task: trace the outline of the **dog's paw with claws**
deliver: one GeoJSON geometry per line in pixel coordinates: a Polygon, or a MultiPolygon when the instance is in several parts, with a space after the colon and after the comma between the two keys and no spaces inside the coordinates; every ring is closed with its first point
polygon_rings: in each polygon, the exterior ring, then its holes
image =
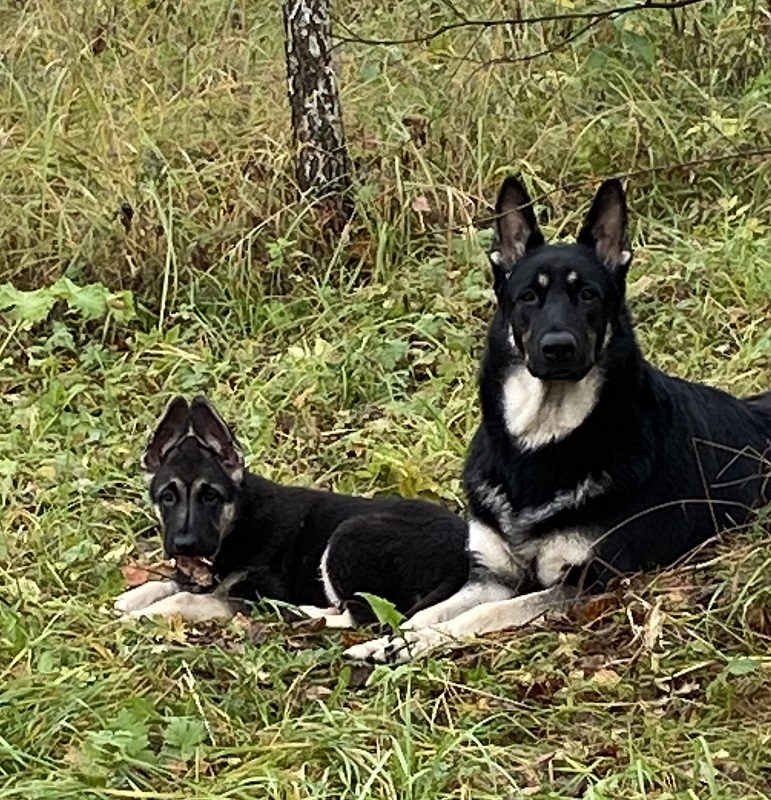
{"type": "Polygon", "coordinates": [[[352,660],[370,663],[393,664],[400,664],[421,656],[453,640],[441,626],[437,625],[431,628],[423,628],[416,630],[404,630],[400,636],[393,637],[387,636],[365,642],[350,647],[344,651],[344,656],[352,660]]]}

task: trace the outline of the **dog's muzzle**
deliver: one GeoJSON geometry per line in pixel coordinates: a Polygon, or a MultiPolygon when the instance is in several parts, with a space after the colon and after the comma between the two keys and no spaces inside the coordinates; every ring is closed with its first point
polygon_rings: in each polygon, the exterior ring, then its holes
{"type": "Polygon", "coordinates": [[[586,348],[581,347],[577,338],[572,332],[565,330],[550,331],[542,335],[537,344],[537,348],[528,361],[528,368],[534,376],[543,380],[581,380],[589,371],[591,364],[586,356],[586,348]]]}

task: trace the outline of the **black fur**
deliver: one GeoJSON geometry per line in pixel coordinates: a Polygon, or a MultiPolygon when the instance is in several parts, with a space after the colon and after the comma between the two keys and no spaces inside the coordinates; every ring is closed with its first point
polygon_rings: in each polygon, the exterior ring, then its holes
{"type": "MultiPolygon", "coordinates": [[[[716,533],[745,524],[751,510],[768,502],[769,462],[767,458],[771,428],[771,394],[739,400],[720,390],[668,376],[646,362],[638,346],[624,299],[624,285],[631,256],[626,224],[626,202],[618,180],[602,184],[576,244],[546,244],[538,228],[526,190],[515,178],[505,181],[498,202],[497,236],[491,253],[498,307],[490,328],[479,380],[483,417],[471,444],[464,475],[471,516],[498,532],[511,551],[560,531],[589,532],[595,542],[590,566],[580,571],[589,586],[601,587],[611,575],[670,564],[716,533]],[[511,371],[525,368],[533,377],[558,389],[582,379],[593,369],[599,386],[596,404],[581,423],[567,435],[531,448],[507,428],[502,387],[511,371]],[[559,496],[573,491],[589,478],[604,489],[568,507],[557,507],[529,526],[516,525],[523,511],[547,507],[559,496]],[[543,351],[556,334],[567,348],[543,351]]],[[[512,575],[498,575],[499,581],[517,581],[521,591],[538,587],[532,567],[512,575]]]]}
{"type": "Polygon", "coordinates": [[[423,500],[397,498],[364,498],[277,484],[245,470],[239,448],[230,430],[202,396],[193,400],[190,406],[179,396],[171,402],[145,453],[144,463],[151,475],[150,493],[161,517],[165,551],[169,557],[185,555],[212,559],[216,581],[227,581],[229,598],[281,600],[296,605],[331,606],[333,599],[326,596],[320,574],[320,561],[328,547],[327,572],[335,592],[359,624],[375,621],[367,603],[355,595],[365,591],[392,601],[402,613],[410,613],[446,597],[464,583],[469,569],[465,549],[467,526],[461,518],[440,506],[423,500]]]}

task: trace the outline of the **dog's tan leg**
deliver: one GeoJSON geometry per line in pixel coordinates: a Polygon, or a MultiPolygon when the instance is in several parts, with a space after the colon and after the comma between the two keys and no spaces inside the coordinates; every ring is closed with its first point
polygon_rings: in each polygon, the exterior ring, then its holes
{"type": "Polygon", "coordinates": [[[150,581],[123,593],[116,598],[113,605],[116,611],[127,613],[138,611],[181,591],[179,585],[173,581],[150,581]]]}
{"type": "Polygon", "coordinates": [[[234,615],[234,609],[226,599],[212,594],[195,594],[187,592],[180,592],[160,600],[146,607],[129,612],[129,616],[135,617],[156,616],[171,616],[180,615],[183,619],[193,622],[201,622],[219,619],[231,619],[234,615]]]}
{"type": "Polygon", "coordinates": [[[324,616],[326,627],[330,629],[350,629],[356,627],[356,623],[352,615],[349,610],[346,610],[341,613],[324,616]]]}
{"type": "Polygon", "coordinates": [[[296,608],[301,611],[310,619],[324,619],[326,627],[332,629],[347,629],[356,627],[356,624],[351,613],[347,610],[342,611],[336,607],[322,608],[314,606],[307,606],[301,605],[296,608]]]}

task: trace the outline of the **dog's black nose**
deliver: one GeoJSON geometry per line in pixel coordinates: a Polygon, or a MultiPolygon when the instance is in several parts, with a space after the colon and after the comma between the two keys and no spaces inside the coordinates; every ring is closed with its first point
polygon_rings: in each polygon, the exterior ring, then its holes
{"type": "Polygon", "coordinates": [[[174,538],[172,542],[174,553],[170,555],[199,555],[200,544],[195,536],[189,535],[181,535],[174,538]]]}
{"type": "Polygon", "coordinates": [[[565,331],[545,333],[541,341],[541,350],[544,358],[548,361],[554,363],[558,363],[567,361],[573,358],[576,352],[577,346],[577,341],[575,337],[572,333],[565,331]]]}

